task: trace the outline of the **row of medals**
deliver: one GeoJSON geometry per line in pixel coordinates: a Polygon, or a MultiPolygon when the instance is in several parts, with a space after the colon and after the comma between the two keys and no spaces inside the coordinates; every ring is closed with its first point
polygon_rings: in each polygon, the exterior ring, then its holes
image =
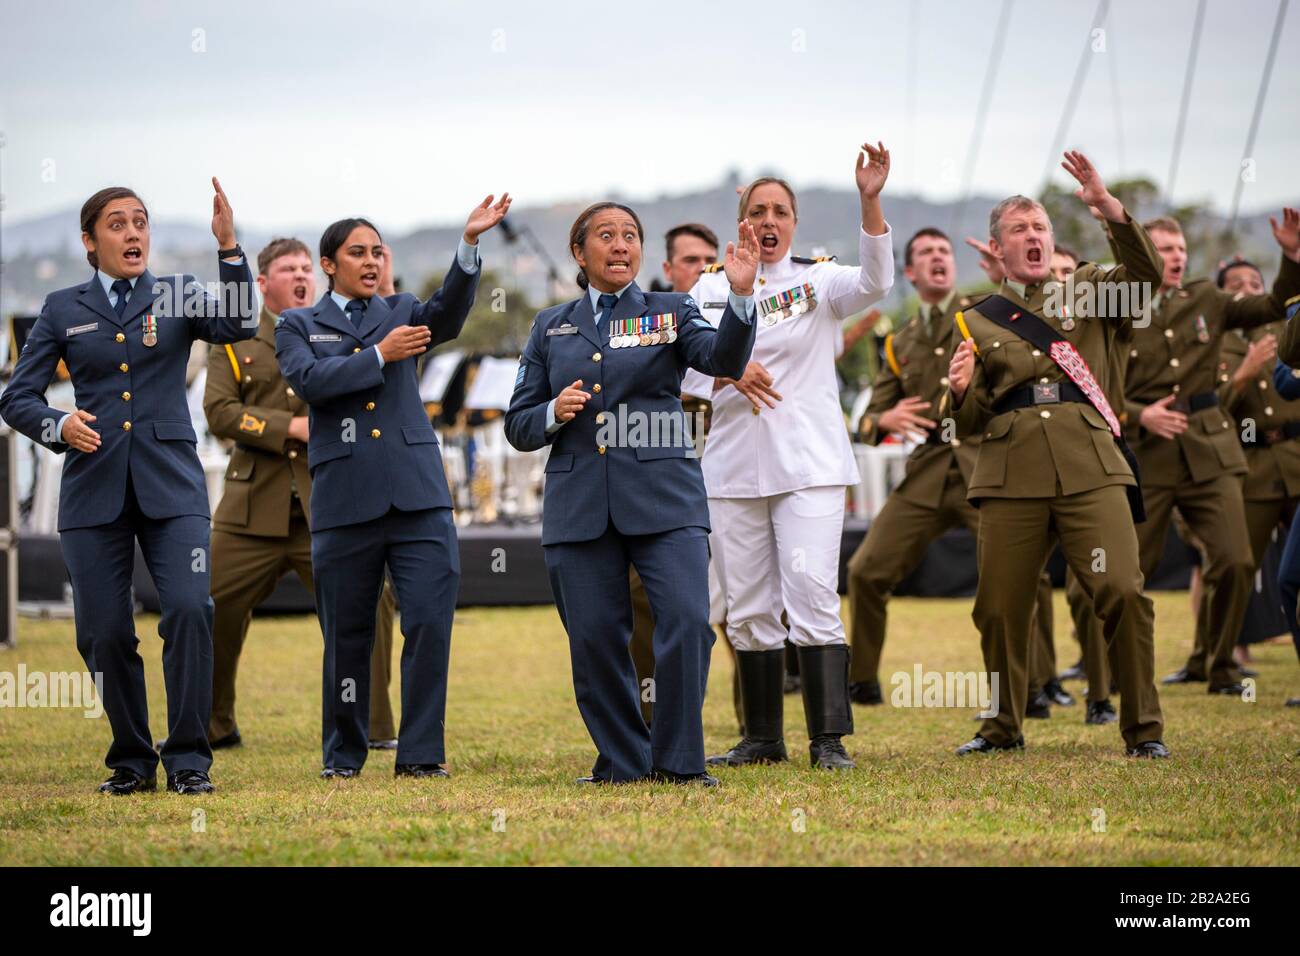
{"type": "Polygon", "coordinates": [[[627,348],[631,347],[663,344],[675,342],[677,338],[677,332],[672,326],[662,330],[647,333],[620,335],[611,335],[609,345],[611,349],[627,348]]]}

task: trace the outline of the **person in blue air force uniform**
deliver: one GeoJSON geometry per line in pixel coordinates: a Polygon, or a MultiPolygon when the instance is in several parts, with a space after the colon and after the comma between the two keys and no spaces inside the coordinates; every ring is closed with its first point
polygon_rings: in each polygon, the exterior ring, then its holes
{"type": "Polygon", "coordinates": [[[717,785],[704,769],[702,709],[712,642],[707,581],[709,514],[702,475],[680,403],[681,380],[689,367],[714,376],[738,377],[746,366],[754,341],[752,293],[759,255],[757,238],[748,222],[740,222],[738,242],[728,244],[724,265],[731,286],[728,305],[716,330],[688,294],[644,292],[633,282],[642,262],[643,228],[633,209],[604,201],[586,209],[571,227],[570,250],[579,266],[580,299],[539,312],[524,351],[505,425],[508,441],[521,452],[552,446],[546,468],[542,544],[557,607],[569,637],[578,708],[599,753],[587,783],[617,783],[648,778],[717,785]],[[628,583],[629,561],[643,580],[654,616],[654,718],[651,730],[642,718],[639,689],[629,651],[632,617],[628,583]]]}
{"type": "Polygon", "coordinates": [[[219,249],[220,296],[209,295],[191,276],[154,276],[147,267],[150,244],[149,216],[142,200],[130,189],[114,186],[95,193],[81,209],[82,240],[95,273],[86,283],[51,293],[24,347],[11,380],[0,399],[0,415],[17,430],[57,453],[66,453],[61,483],[58,530],[73,590],[77,646],[90,672],[102,676],[102,701],[114,736],[105,763],[114,773],[99,789],[114,796],[155,789],[158,761],[149,727],[144,670],[134,629],[131,582],[137,539],[159,594],[169,732],[160,750],[169,789],[185,794],[210,792],[211,751],[207,739],[212,683],[212,602],[209,595],[209,501],[186,397],[185,372],[194,339],[224,344],[252,337],[258,328],[253,278],[237,242],[231,206],[215,177],[212,227],[219,249]],[[62,359],[75,389],[76,408],[70,412],[49,407],[44,393],[62,359]]]}
{"type": "Polygon", "coordinates": [[[423,304],[412,294],[378,295],[386,262],[380,234],[366,219],[345,219],[328,226],[320,241],[320,261],[330,289],[314,307],[285,310],[276,331],[277,357],[285,379],[309,407],[308,463],[313,482],[311,508],[312,559],[317,609],[324,638],[322,721],[324,778],[350,778],[359,774],[368,753],[370,666],[376,615],[386,565],[400,604],[404,645],[401,662],[401,714],[395,772],[398,776],[445,777],[444,727],[450,635],[461,570],[452,507],[434,430],[419,395],[416,356],[459,335],[473,303],[479,276],[478,237],[503,219],[512,200],[505,193],[496,204],[491,195],[470,214],[456,255],[440,289],[423,304]]]}

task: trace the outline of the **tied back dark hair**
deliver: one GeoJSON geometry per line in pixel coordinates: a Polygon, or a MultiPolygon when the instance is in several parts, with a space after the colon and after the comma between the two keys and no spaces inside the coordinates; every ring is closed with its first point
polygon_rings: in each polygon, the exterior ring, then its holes
{"type": "MultiPolygon", "coordinates": [[[[591,220],[597,212],[608,209],[618,209],[630,215],[636,224],[639,240],[644,244],[644,230],[640,219],[634,210],[623,204],[610,201],[594,203],[578,215],[571,228],[569,240],[570,252],[573,256],[575,247],[580,248],[585,244],[591,220]]],[[[577,285],[584,291],[588,289],[589,283],[585,270],[580,267],[576,276],[577,285]]]]}
{"type": "MultiPolygon", "coordinates": [[[[136,199],[142,208],[146,205],[134,191],[126,187],[114,186],[99,190],[84,203],[80,213],[80,224],[82,233],[94,238],[94,228],[104,209],[111,202],[122,199],[136,199]]],[[[98,258],[95,252],[87,250],[86,257],[92,268],[98,269],[98,258]]],[[[149,213],[145,207],[146,221],[149,213]]]]}
{"type": "MultiPolygon", "coordinates": [[[[374,231],[382,243],[382,237],[377,228],[365,218],[355,217],[339,220],[329,225],[322,234],[319,245],[319,257],[335,260],[338,249],[344,244],[353,230],[359,227],[365,227],[374,231]]],[[[327,274],[328,290],[332,291],[334,287],[333,276],[327,274]]]]}

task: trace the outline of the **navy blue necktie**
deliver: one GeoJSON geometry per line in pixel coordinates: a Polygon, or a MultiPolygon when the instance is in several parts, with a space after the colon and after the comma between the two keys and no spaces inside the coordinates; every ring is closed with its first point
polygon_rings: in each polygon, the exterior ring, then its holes
{"type": "Polygon", "coordinates": [[[367,305],[366,300],[354,299],[348,302],[346,306],[346,311],[348,316],[354,327],[359,328],[362,322],[367,305]]]}
{"type": "Polygon", "coordinates": [[[597,320],[597,334],[601,334],[602,325],[607,324],[614,309],[618,301],[618,297],[615,294],[605,293],[598,296],[598,304],[601,310],[600,314],[597,320]]]}
{"type": "Polygon", "coordinates": [[[123,316],[131,290],[131,284],[128,280],[122,279],[117,279],[112,283],[111,290],[118,295],[117,301],[114,307],[116,313],[119,318],[123,316]]]}

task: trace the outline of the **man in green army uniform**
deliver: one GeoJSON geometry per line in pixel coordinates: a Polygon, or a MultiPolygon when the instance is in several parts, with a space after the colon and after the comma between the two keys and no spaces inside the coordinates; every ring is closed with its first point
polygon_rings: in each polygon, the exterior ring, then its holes
{"type": "MultiPolygon", "coordinates": [[[[1221,406],[1235,420],[1249,469],[1242,485],[1247,530],[1254,567],[1258,569],[1275,529],[1281,528],[1283,537],[1293,518],[1300,495],[1300,400],[1283,400],[1273,385],[1273,372],[1282,322],[1272,322],[1245,332],[1235,331],[1224,336],[1221,348],[1217,390],[1221,406]]],[[[1223,265],[1216,280],[1216,286],[1234,297],[1264,296],[1266,289],[1261,271],[1254,264],[1240,260],[1223,265]]],[[[1195,658],[1204,659],[1208,642],[1208,612],[1203,594],[1197,620],[1195,658]]],[[[1244,667],[1241,673],[1252,676],[1244,667]]]]}
{"type": "Polygon", "coordinates": [[[997,293],[956,317],[958,341],[950,368],[950,397],[959,438],[982,432],[967,498],[980,504],[978,555],[980,576],[973,616],[980,633],[989,680],[998,677],[997,714],[985,720],[973,739],[958,749],[958,755],[1023,748],[1022,724],[1028,679],[1027,661],[1037,582],[1054,536],[1102,621],[1106,641],[1115,645],[1122,693],[1121,728],[1128,756],[1168,757],[1158,696],[1154,683],[1153,605],[1144,592],[1133,513],[1135,478],[1118,438],[1120,425],[1092,369],[1104,376],[1117,328],[1131,320],[1132,308],[1109,308],[1116,283],[1159,283],[1162,269],[1160,255],[1082,153],[1067,152],[1062,166],[1080,183],[1076,195],[1110,222],[1121,264],[1109,271],[1085,262],[1064,286],[1051,279],[1052,225],[1042,205],[1021,195],[999,202],[990,215],[990,248],[1007,273],[997,293]]]}
{"type": "Polygon", "coordinates": [[[1284,300],[1300,292],[1300,223],[1273,227],[1284,254],[1272,295],[1235,296],[1217,288],[1211,280],[1183,283],[1188,256],[1180,225],[1171,218],[1148,221],[1146,229],[1165,264],[1149,323],[1135,325],[1126,374],[1127,434],[1139,462],[1147,520],[1138,528],[1143,576],[1153,574],[1162,555],[1172,508],[1176,506],[1204,548],[1202,624],[1208,646],[1193,651],[1183,669],[1164,679],[1166,684],[1208,680],[1209,693],[1239,694],[1244,690],[1232,653],[1247,607],[1255,569],[1242,494],[1242,479],[1248,471],[1241,440],[1220,403],[1218,374],[1220,343],[1231,328],[1247,330],[1284,319],[1284,300]]]}
{"type": "MultiPolygon", "coordinates": [[[[957,294],[955,257],[947,234],[928,226],[912,236],[904,250],[904,273],[920,298],[919,310],[897,332],[885,337],[884,363],[873,386],[870,403],[859,425],[859,440],[876,446],[889,434],[923,442],[910,454],[904,479],[885,502],[848,564],[851,632],[850,696],[855,703],[870,705],[883,703],[879,666],[886,634],[886,606],[893,589],[920,561],[928,545],[950,527],[961,525],[978,534],[978,511],[966,498],[967,484],[975,463],[978,436],[966,442],[947,434],[941,423],[947,413],[942,401],[947,392],[954,316],[972,305],[972,299],[957,294]]],[[[1033,652],[1036,666],[1030,680],[1028,712],[1031,716],[1049,717],[1048,704],[1037,697],[1055,676],[1051,648],[1051,582],[1045,571],[1040,577],[1033,652]]]]}
{"type": "MultiPolygon", "coordinates": [[[[311,482],[307,459],[307,406],[282,377],[276,360],[274,327],[280,312],[312,304],[316,283],[308,246],[296,239],[274,239],[258,256],[258,283],[263,301],[256,337],[228,345],[211,347],[203,406],[212,434],[235,441],[225,478],[225,492],[215,512],[211,544],[211,591],[214,603],[213,642],[213,699],[208,738],[213,749],[242,743],[235,716],[236,676],[239,658],[255,608],[271,594],[281,577],[291,569],[314,595],[308,520],[311,482]]],[[[395,748],[397,735],[388,690],[394,610],[391,588],[386,586],[378,611],[372,675],[370,737],[374,748],[395,748]]]]}

